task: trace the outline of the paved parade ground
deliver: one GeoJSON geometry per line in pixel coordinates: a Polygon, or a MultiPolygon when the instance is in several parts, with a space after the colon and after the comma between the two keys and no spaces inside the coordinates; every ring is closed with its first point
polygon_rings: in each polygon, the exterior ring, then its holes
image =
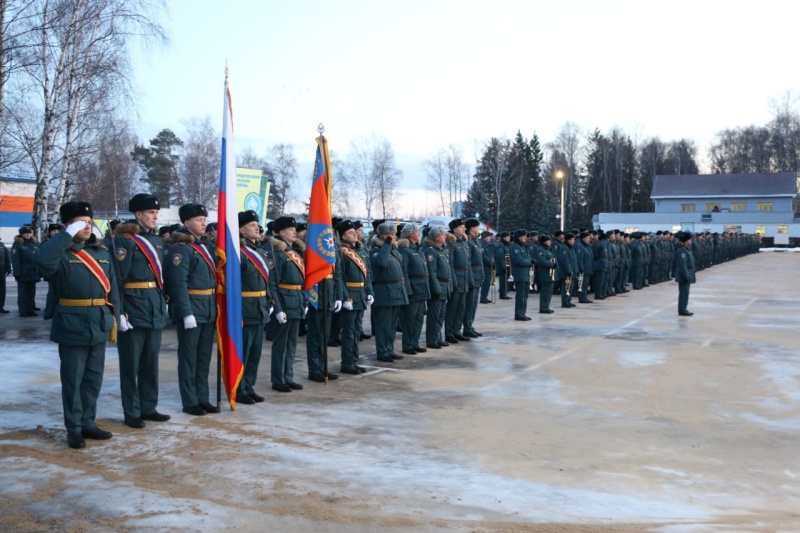
{"type": "MultiPolygon", "coordinates": [[[[306,389],[282,395],[269,390],[269,343],[265,347],[257,389],[268,401],[202,417],[182,414],[177,384],[175,329],[166,329],[161,357],[161,410],[173,420],[138,430],[123,425],[116,348],[108,346],[104,386],[98,404],[98,425],[115,433],[111,441],[88,441],[86,450],[68,449],[62,417],[57,346],[47,341],[49,324],[40,318],[18,318],[13,280],[9,284],[8,315],[0,315],[0,531],[396,531],[579,532],[610,531],[800,531],[800,254],[762,252],[699,273],[688,304],[695,317],[677,317],[677,284],[667,283],[549,315],[537,315],[537,295],[531,295],[528,323],[513,322],[513,300],[479,306],[476,327],[486,336],[387,365],[376,362],[373,340],[362,342],[362,361],[374,371],[359,377],[346,375],[326,386],[306,381],[305,342],[299,342],[295,376],[306,389]]],[[[339,349],[331,348],[331,370],[338,371],[339,349]]],[[[40,283],[38,298],[43,302],[47,284],[40,283]]]]}

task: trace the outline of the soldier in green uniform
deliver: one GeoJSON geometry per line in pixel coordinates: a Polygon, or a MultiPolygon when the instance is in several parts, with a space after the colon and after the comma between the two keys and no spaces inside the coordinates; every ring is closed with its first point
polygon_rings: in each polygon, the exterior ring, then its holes
{"type": "Polygon", "coordinates": [[[400,310],[404,306],[408,304],[408,297],[406,293],[405,280],[402,257],[396,248],[394,241],[396,227],[389,223],[381,223],[376,230],[376,236],[371,240],[370,261],[375,299],[372,309],[373,321],[373,333],[376,339],[377,359],[383,362],[391,363],[404,357],[394,352],[394,345],[400,310]]]}
{"type": "Polygon", "coordinates": [[[511,236],[509,232],[501,232],[498,236],[498,241],[494,245],[494,251],[495,263],[497,270],[497,281],[499,288],[499,299],[504,300],[508,300],[512,298],[508,296],[508,279],[510,272],[510,257],[509,253],[510,241],[511,236]]]}
{"type": "Polygon", "coordinates": [[[254,388],[257,378],[264,337],[264,325],[269,320],[270,308],[268,261],[263,249],[258,246],[261,237],[258,223],[259,217],[255,211],[250,210],[237,213],[240,237],[241,264],[242,318],[242,352],[243,374],[236,393],[236,402],[249,405],[266,401],[264,397],[256,393],[254,388]]]}
{"type": "Polygon", "coordinates": [[[480,229],[479,227],[480,223],[476,218],[467,218],[465,222],[467,246],[470,254],[470,267],[471,277],[465,300],[465,309],[462,335],[471,338],[476,338],[484,335],[474,328],[474,322],[477,311],[478,304],[482,286],[484,282],[483,255],[481,243],[479,239],[480,229]]]}
{"type": "Polygon", "coordinates": [[[64,416],[68,445],[76,450],[85,447],[85,439],[104,440],[111,438],[113,434],[96,427],[96,406],[103,380],[106,342],[116,340],[116,324],[122,332],[131,327],[120,313],[121,306],[112,256],[92,234],[92,208],[87,202],[67,202],[60,207],[60,215],[67,228],[39,247],[34,263],[50,280],[58,300],[51,326],[50,340],[59,344],[60,370],[64,416]]]}
{"type": "Polygon", "coordinates": [[[402,337],[402,352],[411,355],[428,351],[419,345],[424,319],[426,301],[430,299],[429,276],[427,261],[421,247],[419,227],[413,223],[407,223],[401,231],[401,239],[397,242],[398,250],[403,258],[403,263],[405,286],[409,302],[403,310],[401,321],[402,337]]]}
{"type": "Polygon", "coordinates": [[[574,291],[575,265],[573,258],[574,253],[572,249],[572,243],[574,243],[574,236],[570,233],[564,233],[557,239],[558,247],[553,247],[553,254],[555,255],[557,263],[557,277],[561,282],[561,308],[568,308],[577,306],[571,302],[572,295],[574,291]]]}
{"type": "Polygon", "coordinates": [[[514,232],[514,239],[510,247],[510,253],[512,274],[515,284],[515,303],[514,320],[523,321],[532,320],[527,315],[527,303],[530,283],[531,259],[527,245],[527,231],[524,229],[519,229],[514,232]]]}
{"type": "Polygon", "coordinates": [[[12,274],[10,253],[4,244],[0,240],[0,279],[0,304],[0,313],[6,314],[10,312],[4,308],[6,297],[6,277],[12,274]]]}
{"type": "Polygon", "coordinates": [[[488,304],[493,302],[489,298],[489,294],[490,288],[495,282],[496,263],[495,262],[494,249],[492,241],[492,233],[488,231],[483,231],[481,235],[480,245],[482,257],[483,275],[483,282],[481,286],[480,299],[480,304],[488,304]]]}
{"type": "Polygon", "coordinates": [[[683,232],[679,234],[678,243],[675,249],[673,267],[672,271],[679,288],[678,309],[679,316],[691,316],[695,313],[688,311],[688,303],[691,284],[695,283],[696,279],[695,272],[695,260],[691,249],[692,241],[692,234],[688,232],[683,232]]]}
{"type": "MultiPolygon", "coordinates": [[[[353,220],[352,223],[355,229],[358,240],[362,245],[357,251],[365,260],[369,270],[369,259],[368,250],[365,244],[365,240],[363,224],[360,220],[353,220]]],[[[363,331],[363,327],[361,327],[360,340],[367,340],[373,336],[363,331]]],[[[374,295],[369,297],[374,299],[374,295]]]]}
{"type": "Polygon", "coordinates": [[[449,343],[456,343],[460,341],[471,341],[470,337],[464,336],[460,333],[466,309],[466,298],[470,285],[474,283],[471,272],[471,266],[470,253],[466,239],[466,227],[463,219],[454,219],[449,224],[450,230],[447,247],[449,251],[453,288],[450,298],[447,303],[445,318],[445,340],[449,343]]]}
{"type": "MultiPolygon", "coordinates": [[[[303,288],[305,280],[304,247],[303,243],[297,239],[296,222],[292,217],[283,216],[273,220],[273,230],[277,234],[271,241],[274,253],[270,271],[270,291],[274,299],[274,315],[277,322],[271,352],[271,373],[272,389],[284,393],[300,390],[304,387],[293,380],[293,366],[295,358],[300,322],[305,316],[307,301],[303,288]]],[[[325,342],[325,338],[320,338],[320,342],[325,342]]]]}
{"type": "Polygon", "coordinates": [[[189,203],[180,207],[179,215],[184,226],[171,234],[173,244],[169,250],[165,264],[166,282],[170,299],[170,314],[177,327],[178,345],[178,376],[183,412],[196,416],[219,412],[219,407],[209,403],[208,378],[216,326],[217,308],[215,295],[216,289],[216,244],[205,241],[207,209],[203,204],[189,203]]]}
{"type": "Polygon", "coordinates": [[[536,264],[537,268],[538,283],[540,288],[539,299],[539,313],[546,314],[551,314],[554,312],[550,307],[553,285],[553,281],[556,276],[556,259],[550,249],[551,238],[548,234],[543,234],[538,237],[540,245],[533,260],[536,264]]]}
{"type": "Polygon", "coordinates": [[[374,300],[368,257],[353,222],[347,220],[337,224],[336,231],[340,238],[339,256],[336,262],[340,264],[341,281],[343,288],[343,299],[341,315],[341,372],[346,374],[357,375],[367,370],[358,364],[363,316],[367,306],[372,304],[374,300]]]}
{"type": "Polygon", "coordinates": [[[598,241],[593,245],[594,266],[594,279],[593,281],[595,293],[595,300],[604,300],[606,297],[606,288],[610,265],[609,264],[610,258],[608,237],[606,233],[601,230],[597,233],[598,241]]]}
{"type": "Polygon", "coordinates": [[[116,257],[115,266],[121,290],[125,316],[133,328],[119,335],[118,351],[119,355],[121,397],[125,424],[133,428],[144,428],[146,420],[161,422],[169,420],[171,416],[157,412],[158,394],[158,361],[163,329],[166,325],[166,311],[163,270],[164,247],[162,239],[156,234],[157,223],[160,206],[158,199],[151,194],[139,193],[129,201],[128,207],[136,219],[116,226],[113,252],[116,257]]]}
{"type": "Polygon", "coordinates": [[[446,304],[452,292],[452,277],[448,251],[445,245],[448,235],[443,227],[431,227],[424,241],[423,253],[426,259],[428,268],[428,276],[430,298],[427,303],[426,340],[426,347],[432,349],[438,349],[449,346],[448,342],[444,340],[442,332],[446,313],[446,304]]]}
{"type": "Polygon", "coordinates": [[[35,264],[38,244],[33,235],[33,229],[29,224],[19,228],[19,235],[15,237],[11,253],[13,272],[17,284],[19,313],[21,317],[28,317],[37,316],[38,309],[35,304],[36,284],[41,280],[41,275],[35,264]]]}

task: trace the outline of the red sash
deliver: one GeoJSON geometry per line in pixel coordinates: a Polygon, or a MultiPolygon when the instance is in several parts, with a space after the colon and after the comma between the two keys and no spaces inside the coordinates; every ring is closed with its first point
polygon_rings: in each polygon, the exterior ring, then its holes
{"type": "Polygon", "coordinates": [[[263,258],[258,254],[247,248],[247,246],[242,246],[241,251],[244,255],[248,257],[262,276],[266,283],[269,284],[269,279],[268,268],[263,258]]]}
{"type": "Polygon", "coordinates": [[[305,277],[304,259],[295,251],[291,249],[283,251],[297,267],[305,277]]]}
{"type": "Polygon", "coordinates": [[[354,262],[364,275],[365,281],[367,278],[367,267],[365,263],[361,257],[358,253],[347,246],[342,246],[340,249],[343,254],[347,256],[350,260],[354,262]]]}
{"type": "Polygon", "coordinates": [[[200,254],[205,260],[211,270],[212,274],[216,277],[216,268],[213,260],[210,254],[203,244],[189,243],[193,248],[200,253],[200,254]]]}
{"type": "Polygon", "coordinates": [[[76,256],[89,270],[100,283],[106,293],[105,298],[109,306],[111,306],[111,302],[109,300],[109,294],[111,289],[111,285],[110,281],[103,270],[100,264],[90,255],[84,249],[78,250],[70,249],[69,252],[76,256]]]}
{"type": "Polygon", "coordinates": [[[135,234],[127,231],[124,235],[133,240],[138,246],[148,260],[149,266],[154,275],[159,288],[163,290],[163,269],[156,250],[148,240],[135,234]]]}

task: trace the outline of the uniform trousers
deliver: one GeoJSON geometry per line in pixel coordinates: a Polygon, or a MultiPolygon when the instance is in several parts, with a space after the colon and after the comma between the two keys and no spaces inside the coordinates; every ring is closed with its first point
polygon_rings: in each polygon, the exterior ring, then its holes
{"type": "Polygon", "coordinates": [[[288,318],[285,324],[276,323],[271,353],[271,378],[272,384],[281,385],[287,385],[293,381],[293,366],[295,358],[297,341],[300,324],[300,319],[294,319],[288,318]]]}
{"type": "Polygon", "coordinates": [[[474,333],[475,331],[474,326],[473,326],[479,303],[479,298],[481,290],[481,286],[479,286],[470,289],[466,294],[465,303],[465,310],[463,322],[463,333],[474,333]]]}
{"type": "Polygon", "coordinates": [[[95,421],[97,400],[102,386],[104,367],[106,342],[85,346],[59,344],[60,370],[65,427],[69,433],[80,433],[82,429],[90,430],[96,427],[95,421]]]}
{"type": "Polygon", "coordinates": [[[183,407],[192,407],[204,403],[209,403],[209,391],[208,380],[215,330],[215,322],[203,323],[198,323],[197,327],[189,329],[184,328],[183,321],[180,317],[177,321],[178,351],[178,376],[180,393],[183,407]]]}
{"type": "MultiPolygon", "coordinates": [[[[333,333],[329,338],[333,317],[338,317],[342,312],[334,314],[332,311],[320,311],[309,305],[306,317],[307,321],[308,333],[306,339],[306,343],[308,374],[309,377],[325,377],[325,345],[326,339],[334,339],[333,333]],[[323,314],[326,322],[324,333],[322,321],[323,314]]],[[[335,338],[339,343],[338,333],[335,338]]]]}
{"type": "Polygon", "coordinates": [[[341,367],[344,369],[352,369],[356,367],[359,359],[359,348],[364,310],[362,309],[349,311],[344,309],[339,313],[341,316],[341,367]]]}
{"type": "Polygon", "coordinates": [[[258,372],[262,351],[264,335],[264,324],[257,324],[253,325],[244,325],[242,329],[243,347],[243,375],[237,391],[237,396],[241,394],[251,395],[255,393],[254,387],[257,379],[258,372]]]}
{"type": "Polygon", "coordinates": [[[546,311],[550,309],[551,297],[552,299],[553,282],[549,282],[543,283],[540,282],[539,305],[539,311],[546,311]]]}
{"type": "Polygon", "coordinates": [[[446,310],[446,301],[442,299],[437,298],[428,300],[427,304],[426,337],[426,343],[430,346],[440,344],[443,340],[442,331],[446,310]]]}
{"type": "Polygon", "coordinates": [[[118,334],[118,345],[121,399],[125,421],[153,414],[156,410],[158,399],[158,358],[162,335],[162,329],[154,329],[136,327],[132,329],[118,334]]]}
{"type": "Polygon", "coordinates": [[[394,352],[394,345],[401,306],[392,306],[372,307],[371,314],[374,320],[374,328],[373,333],[375,337],[378,360],[389,360],[394,352]]]}
{"type": "Polygon", "coordinates": [[[526,316],[527,310],[527,305],[530,283],[529,281],[517,281],[515,284],[515,317],[521,317],[526,316]]]}
{"type": "Polygon", "coordinates": [[[447,303],[445,317],[445,337],[452,337],[460,333],[461,328],[463,321],[466,308],[466,292],[452,292],[447,303]]]}
{"type": "Polygon", "coordinates": [[[424,319],[426,302],[423,300],[419,301],[411,301],[405,306],[401,321],[402,337],[402,349],[409,352],[419,345],[424,319]]]}

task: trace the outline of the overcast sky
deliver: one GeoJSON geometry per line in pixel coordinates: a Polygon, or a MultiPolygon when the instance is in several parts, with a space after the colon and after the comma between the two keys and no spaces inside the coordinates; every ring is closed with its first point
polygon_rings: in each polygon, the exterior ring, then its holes
{"type": "Polygon", "coordinates": [[[703,159],[716,131],[726,128],[765,123],[771,119],[770,100],[789,92],[800,93],[797,35],[800,3],[786,1],[554,2],[495,0],[491,2],[437,0],[373,1],[315,1],[169,0],[170,15],[164,22],[172,41],[168,47],[138,56],[134,64],[139,93],[139,134],[145,142],[166,126],[182,135],[184,118],[209,115],[221,124],[225,60],[229,63],[237,149],[250,145],[260,152],[272,144],[293,143],[304,177],[312,165],[317,124],[324,124],[331,149],[344,156],[353,138],[378,132],[391,142],[404,175],[403,188],[422,190],[425,180],[422,162],[431,152],[450,143],[462,144],[467,161],[474,166],[475,143],[496,136],[537,133],[543,143],[552,140],[563,123],[571,121],[588,131],[618,126],[634,137],[660,136],[665,141],[686,137],[697,141],[703,159]]]}

